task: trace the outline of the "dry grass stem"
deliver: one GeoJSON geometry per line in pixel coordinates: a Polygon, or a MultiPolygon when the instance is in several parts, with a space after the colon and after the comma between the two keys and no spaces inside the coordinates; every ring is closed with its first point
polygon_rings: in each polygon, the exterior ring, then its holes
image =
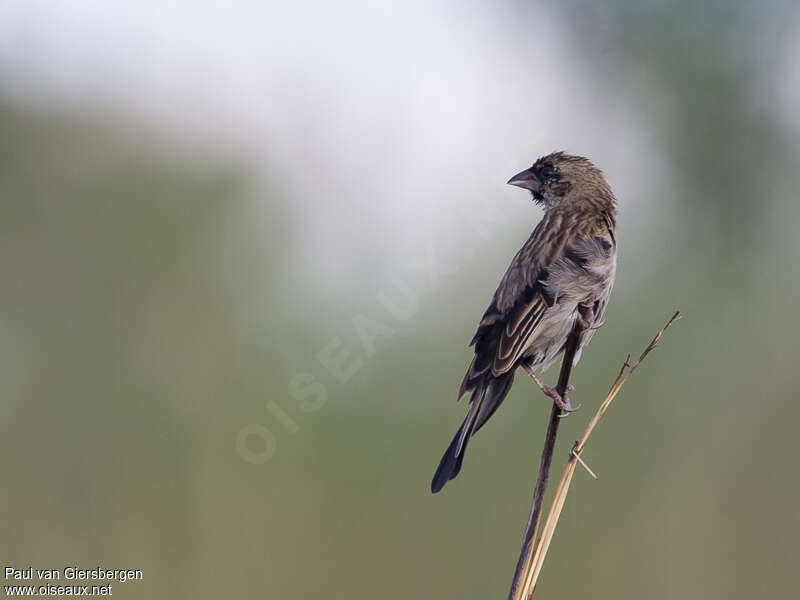
{"type": "Polygon", "coordinates": [[[655,347],[669,326],[680,317],[680,313],[676,312],[645,349],[634,364],[630,365],[630,354],[625,360],[608,393],[582,436],[575,444],[556,491],[554,499],[543,528],[541,536],[538,541],[528,563],[524,567],[522,588],[519,597],[526,599],[532,598],[543,563],[553,537],[555,529],[564,506],[569,489],[576,466],[579,461],[596,479],[594,474],[583,462],[580,456],[583,451],[590,436],[614,399],[632,374],[655,347]]]}
{"type": "MultiPolygon", "coordinates": [[[[523,542],[509,593],[508,600],[520,600],[524,581],[525,568],[530,562],[536,548],[536,538],[541,519],[541,510],[546,489],[562,412],[558,401],[554,400],[547,429],[529,515],[523,537],[523,542]]],[[[569,388],[569,378],[579,344],[581,329],[577,321],[566,341],[556,391],[559,397],[563,400],[569,388]]],[[[545,391],[540,379],[534,378],[541,389],[545,391]]]]}
{"type": "Polygon", "coordinates": [[[592,470],[574,450],[573,449],[572,454],[585,469],[594,479],[598,479],[598,477],[592,470]]]}

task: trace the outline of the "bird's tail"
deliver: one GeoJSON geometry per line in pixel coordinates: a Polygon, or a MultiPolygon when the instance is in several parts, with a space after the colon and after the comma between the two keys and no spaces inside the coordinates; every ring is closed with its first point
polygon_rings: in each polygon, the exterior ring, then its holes
{"type": "Polygon", "coordinates": [[[480,380],[472,391],[469,411],[464,421],[445,452],[431,482],[431,490],[434,494],[441,490],[446,483],[457,476],[461,469],[463,458],[469,439],[486,421],[495,411],[507,394],[513,381],[513,371],[498,378],[488,376],[480,380]]]}

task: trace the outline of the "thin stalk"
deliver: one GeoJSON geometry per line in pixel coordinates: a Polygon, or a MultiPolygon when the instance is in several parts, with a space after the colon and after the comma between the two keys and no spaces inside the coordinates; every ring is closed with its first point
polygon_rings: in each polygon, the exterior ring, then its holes
{"type": "MultiPolygon", "coordinates": [[[[625,360],[609,391],[581,437],[574,445],[558,486],[552,505],[543,529],[541,538],[532,547],[532,551],[527,557],[527,562],[521,567],[520,582],[515,598],[526,600],[531,599],[557,524],[565,503],[577,462],[582,461],[580,457],[590,436],[616,396],[633,373],[656,346],[669,326],[681,316],[677,311],[658,333],[633,365],[630,364],[630,354],[625,360]]],[[[586,468],[596,479],[592,471],[586,468]]]]}
{"type": "MultiPolygon", "coordinates": [[[[560,410],[554,401],[547,430],[529,516],[524,535],[523,542],[509,594],[509,600],[520,600],[526,571],[526,565],[529,565],[535,550],[535,542],[541,517],[541,509],[547,485],[560,421],[560,410]]],[[[572,366],[582,330],[577,321],[566,342],[556,391],[564,399],[567,393],[572,366]]]]}

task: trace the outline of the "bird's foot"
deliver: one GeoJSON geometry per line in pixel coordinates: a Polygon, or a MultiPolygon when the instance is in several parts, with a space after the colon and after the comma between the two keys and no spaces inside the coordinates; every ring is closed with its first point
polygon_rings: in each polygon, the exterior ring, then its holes
{"type": "MultiPolygon", "coordinates": [[[[565,417],[572,413],[577,411],[581,407],[580,403],[576,408],[572,406],[569,399],[565,393],[563,396],[553,387],[546,385],[538,376],[531,367],[523,364],[523,368],[530,376],[545,395],[551,398],[558,408],[562,411],[559,417],[565,417]]],[[[567,390],[569,392],[574,390],[574,386],[568,383],[567,390]]]]}
{"type": "MultiPolygon", "coordinates": [[[[552,395],[546,392],[549,397],[553,398],[554,402],[562,412],[558,415],[560,418],[564,418],[577,411],[581,408],[581,404],[574,407],[572,406],[569,398],[565,393],[562,398],[554,388],[548,386],[550,391],[552,391],[552,395]]],[[[575,388],[571,385],[568,386],[568,391],[571,391],[575,388]]]]}

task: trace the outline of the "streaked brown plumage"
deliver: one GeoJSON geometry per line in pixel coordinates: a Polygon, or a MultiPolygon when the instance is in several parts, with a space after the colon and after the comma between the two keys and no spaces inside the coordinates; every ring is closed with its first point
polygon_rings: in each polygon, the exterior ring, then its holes
{"type": "MultiPolygon", "coordinates": [[[[458,398],[471,391],[470,406],[467,416],[444,455],[432,481],[431,488],[434,494],[459,473],[468,440],[498,408],[510,389],[516,368],[522,366],[543,371],[557,359],[580,313],[596,323],[601,320],[614,283],[616,263],[616,200],[602,173],[588,159],[557,152],[541,158],[530,168],[514,176],[508,183],[530,190],[535,201],[544,207],[544,216],[513,260],[502,278],[470,344],[475,346],[475,354],[459,389],[458,398]]],[[[575,363],[579,359],[582,347],[591,339],[595,329],[589,328],[582,331],[575,363]]]]}

